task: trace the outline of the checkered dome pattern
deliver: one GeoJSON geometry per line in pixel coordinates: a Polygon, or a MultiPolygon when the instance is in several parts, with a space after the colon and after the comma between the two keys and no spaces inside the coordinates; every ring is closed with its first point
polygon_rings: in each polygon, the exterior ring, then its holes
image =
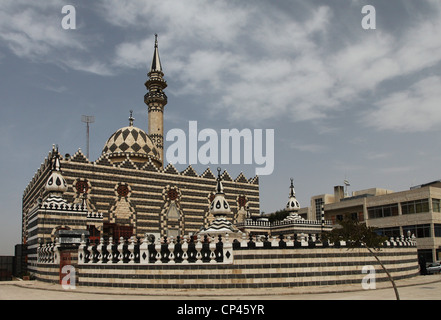
{"type": "Polygon", "coordinates": [[[120,129],[113,134],[108,140],[103,149],[102,154],[129,154],[146,155],[150,156],[154,158],[158,158],[159,154],[149,136],[142,130],[138,128],[133,126],[129,126],[120,129]]]}

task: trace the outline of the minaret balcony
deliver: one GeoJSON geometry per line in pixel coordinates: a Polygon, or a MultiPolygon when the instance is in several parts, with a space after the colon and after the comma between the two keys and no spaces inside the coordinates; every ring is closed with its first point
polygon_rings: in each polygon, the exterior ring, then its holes
{"type": "Polygon", "coordinates": [[[144,95],[144,101],[146,104],[154,102],[161,102],[165,105],[167,103],[167,99],[168,99],[164,92],[155,91],[153,92],[149,92],[144,95]]]}

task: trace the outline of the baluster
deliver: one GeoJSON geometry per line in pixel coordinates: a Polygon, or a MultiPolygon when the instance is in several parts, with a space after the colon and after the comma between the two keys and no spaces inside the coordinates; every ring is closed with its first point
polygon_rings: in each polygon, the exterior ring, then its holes
{"type": "Polygon", "coordinates": [[[44,260],[44,251],[45,247],[44,243],[41,243],[40,252],[40,262],[42,263],[46,262],[44,260]]]}
{"type": "Polygon", "coordinates": [[[89,241],[88,240],[85,241],[84,250],[84,263],[89,263],[90,261],[89,243],[89,241]]]}
{"type": "Polygon", "coordinates": [[[260,248],[264,246],[264,244],[262,236],[258,237],[256,235],[256,247],[259,247],[260,248]]]}
{"type": "Polygon", "coordinates": [[[170,251],[168,249],[168,245],[170,242],[170,238],[166,236],[163,237],[163,242],[161,248],[161,259],[162,263],[168,263],[169,259],[169,255],[170,251]]]}
{"type": "Polygon", "coordinates": [[[149,262],[149,255],[148,246],[149,242],[147,233],[145,233],[145,237],[142,240],[139,251],[140,251],[140,264],[148,264],[149,262]]]}
{"type": "Polygon", "coordinates": [[[40,259],[41,263],[45,263],[45,244],[43,243],[41,244],[40,255],[40,259]]]}
{"type": "Polygon", "coordinates": [[[37,256],[37,262],[40,263],[42,262],[42,243],[41,238],[38,238],[37,256]]]}
{"type": "Polygon", "coordinates": [[[49,259],[50,255],[49,254],[50,243],[47,243],[45,246],[45,263],[49,263],[50,262],[49,259]]]}
{"type": "Polygon", "coordinates": [[[108,262],[112,263],[114,262],[113,249],[113,236],[109,237],[109,241],[107,245],[107,256],[108,262]]]}
{"type": "Polygon", "coordinates": [[[202,246],[200,235],[198,235],[197,238],[197,243],[195,247],[196,251],[197,251],[196,256],[196,264],[202,264],[202,256],[201,252],[203,245],[202,246]]]}
{"type": "Polygon", "coordinates": [[[178,235],[176,239],[174,251],[175,261],[175,263],[182,263],[182,252],[183,254],[182,247],[182,239],[184,238],[178,235]]]}
{"type": "Polygon", "coordinates": [[[100,264],[104,263],[103,246],[104,248],[104,240],[101,236],[100,241],[100,242],[98,246],[97,245],[98,259],[98,263],[100,264]]]}
{"type": "Polygon", "coordinates": [[[216,253],[215,255],[216,246],[215,239],[213,235],[209,244],[210,254],[210,263],[216,263],[216,253]]]}
{"type": "Polygon", "coordinates": [[[45,263],[49,263],[49,249],[50,243],[49,243],[45,244],[44,254],[45,252],[44,261],[45,263]]]}
{"type": "Polygon", "coordinates": [[[417,244],[417,239],[415,235],[416,234],[412,234],[411,240],[412,244],[412,246],[416,246],[417,244]]]}
{"type": "Polygon", "coordinates": [[[234,263],[233,262],[233,251],[232,244],[229,240],[229,235],[230,234],[226,233],[223,245],[223,263],[230,264],[234,263]]]}
{"type": "MultiPolygon", "coordinates": [[[[47,244],[46,255],[46,263],[51,263],[51,252],[52,242],[50,242],[47,244]]],[[[398,242],[398,237],[397,240],[398,242]]]]}
{"type": "Polygon", "coordinates": [[[59,248],[61,247],[60,240],[58,237],[55,239],[54,254],[54,264],[60,265],[60,255],[59,248]]]}
{"type": "Polygon", "coordinates": [[[271,247],[277,247],[279,246],[279,242],[275,239],[277,239],[276,236],[272,236],[271,247]]]}
{"type": "Polygon", "coordinates": [[[159,236],[156,240],[155,247],[156,252],[157,252],[155,257],[156,259],[155,265],[156,264],[160,264],[161,262],[162,255],[161,254],[161,242],[159,236]]]}
{"type": "Polygon", "coordinates": [[[248,244],[246,240],[246,234],[244,231],[242,234],[242,240],[240,244],[240,248],[241,247],[247,248],[248,246],[248,244]]]}
{"type": "Polygon", "coordinates": [[[97,253],[97,245],[93,242],[92,244],[91,242],[89,253],[90,251],[90,259],[92,263],[97,263],[98,254],[97,253]]]}
{"type": "Polygon", "coordinates": [[[78,264],[84,264],[85,262],[84,252],[85,244],[85,236],[86,235],[82,234],[80,244],[78,248],[78,264]]]}
{"type": "Polygon", "coordinates": [[[305,239],[306,237],[304,233],[301,233],[300,237],[301,241],[301,245],[302,247],[306,246],[307,248],[308,244],[308,241],[305,239]]]}
{"type": "Polygon", "coordinates": [[[120,237],[118,247],[117,245],[118,255],[118,264],[123,264],[124,262],[124,252],[123,248],[124,244],[124,241],[123,237],[120,237]]]}
{"type": "Polygon", "coordinates": [[[292,247],[294,246],[294,242],[292,240],[291,236],[287,236],[287,240],[286,245],[288,247],[292,247]]]}
{"type": "Polygon", "coordinates": [[[175,264],[175,259],[174,250],[175,248],[174,237],[172,236],[171,235],[168,247],[169,252],[170,252],[168,256],[169,260],[168,263],[171,264],[175,264]]]}
{"type": "Polygon", "coordinates": [[[187,235],[184,235],[183,242],[181,246],[182,252],[183,250],[182,257],[182,263],[184,264],[188,264],[188,253],[187,255],[188,248],[187,235]]]}
{"type": "Polygon", "coordinates": [[[52,261],[52,249],[53,243],[51,242],[49,242],[47,246],[47,263],[51,263],[52,261]]]}
{"type": "Polygon", "coordinates": [[[51,243],[50,252],[50,263],[54,263],[55,259],[54,258],[55,246],[55,242],[53,242],[51,243]]]}
{"type": "Polygon", "coordinates": [[[129,264],[134,264],[135,262],[135,256],[134,252],[135,248],[135,243],[134,236],[132,236],[130,240],[130,244],[128,245],[129,257],[129,264]]]}
{"type": "Polygon", "coordinates": [[[216,246],[215,253],[216,257],[215,259],[217,263],[223,262],[223,248],[222,235],[220,234],[219,233],[217,243],[214,245],[216,246]]]}
{"type": "Polygon", "coordinates": [[[394,240],[394,237],[391,237],[390,240],[391,246],[395,246],[396,244],[394,240]]]}

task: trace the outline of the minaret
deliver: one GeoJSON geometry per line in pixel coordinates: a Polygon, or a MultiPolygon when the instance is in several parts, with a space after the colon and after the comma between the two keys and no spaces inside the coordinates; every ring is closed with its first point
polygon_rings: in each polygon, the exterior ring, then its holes
{"type": "Polygon", "coordinates": [[[163,137],[163,113],[164,107],[167,103],[167,97],[163,91],[167,86],[166,82],[163,78],[162,68],[159,56],[157,34],[155,34],[155,40],[154,53],[150,71],[148,74],[149,79],[145,83],[148,92],[144,97],[144,101],[148,107],[148,134],[160,155],[160,160],[163,166],[164,164],[163,137]]]}

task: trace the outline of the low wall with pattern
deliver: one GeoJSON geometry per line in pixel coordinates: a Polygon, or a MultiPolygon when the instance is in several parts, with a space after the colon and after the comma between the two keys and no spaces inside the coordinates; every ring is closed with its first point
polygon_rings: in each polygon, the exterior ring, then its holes
{"type": "MultiPolygon", "coordinates": [[[[326,247],[310,243],[280,243],[273,238],[273,242],[256,246],[256,243],[237,243],[232,246],[232,254],[227,261],[217,261],[208,259],[205,263],[201,261],[181,263],[167,261],[157,258],[156,262],[148,263],[115,261],[106,263],[90,260],[87,264],[76,256],[72,260],[72,264],[75,268],[77,286],[123,287],[128,288],[195,289],[236,288],[258,288],[281,287],[316,286],[360,283],[366,275],[361,269],[367,265],[375,267],[376,282],[388,281],[388,277],[375,258],[364,248],[347,248],[339,245],[326,247]]],[[[378,256],[395,280],[415,277],[419,271],[416,246],[408,241],[389,243],[378,252],[378,256]]],[[[56,283],[60,282],[60,267],[57,260],[49,263],[38,263],[36,276],[38,280],[56,283]]]]}

